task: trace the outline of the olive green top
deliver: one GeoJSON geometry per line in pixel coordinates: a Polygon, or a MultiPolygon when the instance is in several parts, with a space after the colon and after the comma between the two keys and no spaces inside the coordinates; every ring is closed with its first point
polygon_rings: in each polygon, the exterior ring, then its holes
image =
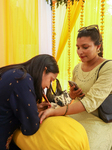
{"type": "Polygon", "coordinates": [[[85,97],[81,99],[81,101],[85,108],[88,113],[95,111],[101,104],[109,94],[112,90],[112,61],[107,62],[101,69],[99,73],[99,76],[97,80],[96,80],[99,68],[104,61],[102,63],[97,66],[92,70],[88,72],[84,72],[81,68],[81,64],[83,63],[79,63],[74,69],[73,72],[73,76],[72,80],[76,82],[77,84],[82,90],[85,95],[85,97]]]}
{"type": "Polygon", "coordinates": [[[109,61],[102,67],[99,73],[99,77],[96,82],[96,79],[99,68],[103,62],[97,66],[92,70],[89,72],[83,72],[81,68],[81,63],[80,63],[74,68],[73,73],[73,79],[83,91],[85,93],[85,97],[82,99],[80,99],[76,98],[74,102],[74,103],[80,100],[84,106],[86,110],[86,111],[77,114],[69,115],[69,116],[76,120],[83,125],[87,133],[89,141],[90,149],[91,150],[110,150],[112,147],[112,123],[106,123],[101,120],[98,116],[98,108],[112,90],[112,61],[109,61]]]}

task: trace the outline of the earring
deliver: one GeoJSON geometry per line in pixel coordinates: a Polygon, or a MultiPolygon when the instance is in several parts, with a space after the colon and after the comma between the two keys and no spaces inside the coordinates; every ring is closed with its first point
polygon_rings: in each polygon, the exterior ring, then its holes
{"type": "Polygon", "coordinates": [[[98,48],[97,51],[97,53],[100,53],[101,52],[98,48]]]}

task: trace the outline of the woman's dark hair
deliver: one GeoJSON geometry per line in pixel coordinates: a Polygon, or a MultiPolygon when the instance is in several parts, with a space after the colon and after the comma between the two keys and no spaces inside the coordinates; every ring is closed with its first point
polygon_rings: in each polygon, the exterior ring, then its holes
{"type": "Polygon", "coordinates": [[[100,57],[103,57],[103,44],[102,37],[98,29],[94,28],[92,29],[84,29],[80,31],[79,32],[77,38],[86,37],[90,37],[92,41],[93,41],[96,46],[101,44],[100,51],[98,54],[100,57]]]}
{"type": "Polygon", "coordinates": [[[21,69],[24,73],[22,77],[21,76],[20,80],[24,78],[25,78],[27,72],[28,73],[33,77],[35,91],[37,98],[37,99],[40,103],[42,99],[42,94],[43,90],[41,86],[43,72],[45,69],[45,67],[47,67],[46,74],[51,73],[49,72],[54,73],[59,73],[59,69],[56,61],[54,57],[50,55],[46,54],[42,54],[38,55],[27,61],[23,63],[12,65],[10,65],[0,68],[0,78],[2,74],[6,71],[10,69],[14,69],[13,68],[17,69],[21,69]]]}

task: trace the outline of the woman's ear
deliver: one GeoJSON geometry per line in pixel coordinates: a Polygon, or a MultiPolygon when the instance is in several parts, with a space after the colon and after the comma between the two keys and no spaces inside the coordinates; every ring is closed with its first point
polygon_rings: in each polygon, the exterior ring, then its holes
{"type": "Polygon", "coordinates": [[[101,44],[97,46],[97,50],[98,48],[100,51],[101,45],[101,44]]]}
{"type": "Polygon", "coordinates": [[[46,74],[47,67],[46,66],[43,72],[43,75],[46,74]]]}

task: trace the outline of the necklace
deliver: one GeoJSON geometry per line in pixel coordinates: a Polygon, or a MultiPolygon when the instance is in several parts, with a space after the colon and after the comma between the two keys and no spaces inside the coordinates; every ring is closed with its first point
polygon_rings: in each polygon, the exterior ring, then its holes
{"type": "Polygon", "coordinates": [[[89,75],[91,71],[87,72],[89,73],[85,72],[83,72],[83,69],[82,71],[82,75],[85,80],[88,75],[89,77],[89,75]],[[84,73],[87,75],[85,77],[84,73]]]}

